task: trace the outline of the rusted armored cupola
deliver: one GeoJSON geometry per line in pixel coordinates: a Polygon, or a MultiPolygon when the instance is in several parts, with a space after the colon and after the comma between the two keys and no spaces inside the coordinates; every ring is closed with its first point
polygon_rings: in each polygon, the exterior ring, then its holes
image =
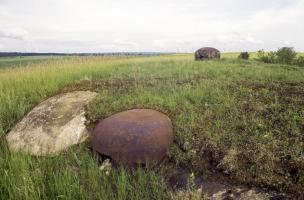
{"type": "Polygon", "coordinates": [[[205,60],[216,59],[220,59],[221,55],[220,51],[214,48],[210,47],[205,47],[200,49],[195,52],[195,60],[205,60]]]}
{"type": "Polygon", "coordinates": [[[101,121],[95,128],[93,132],[92,143],[93,151],[97,152],[103,156],[110,157],[113,164],[126,166],[127,167],[136,167],[144,164],[148,162],[153,165],[158,164],[165,158],[168,149],[173,140],[173,133],[171,120],[165,115],[157,111],[149,109],[135,109],[122,112],[114,115],[101,121]]]}

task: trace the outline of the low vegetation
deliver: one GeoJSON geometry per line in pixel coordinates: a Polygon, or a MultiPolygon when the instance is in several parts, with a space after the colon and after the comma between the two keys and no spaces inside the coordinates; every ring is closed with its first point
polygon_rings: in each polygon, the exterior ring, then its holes
{"type": "Polygon", "coordinates": [[[261,49],[258,53],[258,60],[259,60],[266,63],[273,63],[289,65],[297,65],[303,67],[304,65],[304,57],[300,55],[298,56],[297,57],[297,52],[291,47],[283,47],[274,52],[270,52],[266,53],[262,50],[261,49]]]}
{"type": "MultiPolygon", "coordinates": [[[[217,173],[236,182],[271,188],[303,199],[304,176],[304,69],[300,67],[276,64],[267,64],[253,60],[246,61],[238,58],[239,53],[223,55],[223,59],[219,61],[197,62],[193,61],[193,55],[172,55],[149,57],[78,57],[49,60],[19,68],[9,68],[0,70],[0,197],[5,199],[169,199],[175,196],[168,183],[168,177],[172,169],[187,168],[197,176],[209,177],[217,173]],[[131,171],[120,169],[111,171],[108,175],[99,171],[97,160],[93,158],[87,143],[79,145],[56,157],[34,157],[18,153],[9,152],[4,137],[18,121],[32,108],[43,100],[55,94],[75,90],[95,90],[100,94],[86,108],[89,128],[93,128],[97,121],[120,111],[135,108],[153,108],[166,114],[172,119],[176,139],[170,149],[168,158],[160,169],[142,169],[131,171]]],[[[188,187],[190,193],[194,188],[188,187]]]]}

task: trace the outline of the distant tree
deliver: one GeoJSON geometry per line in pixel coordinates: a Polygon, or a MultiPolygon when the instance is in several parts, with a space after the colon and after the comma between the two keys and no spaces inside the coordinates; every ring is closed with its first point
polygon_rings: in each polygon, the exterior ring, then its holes
{"type": "Polygon", "coordinates": [[[293,64],[294,59],[296,58],[297,54],[294,49],[295,48],[289,47],[283,47],[279,49],[276,53],[277,58],[277,62],[283,64],[293,64]]]}

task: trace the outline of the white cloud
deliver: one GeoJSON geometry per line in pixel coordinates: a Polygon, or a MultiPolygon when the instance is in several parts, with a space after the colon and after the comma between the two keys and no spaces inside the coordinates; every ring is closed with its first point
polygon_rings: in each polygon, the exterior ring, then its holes
{"type": "Polygon", "coordinates": [[[92,52],[115,51],[171,51],[191,52],[203,46],[214,46],[225,51],[253,50],[264,49],[275,49],[287,43],[299,50],[304,50],[304,42],[302,35],[304,35],[304,26],[300,25],[304,15],[304,0],[257,0],[253,1],[245,0],[218,0],[214,1],[206,0],[156,0],[152,1],[132,0],[86,0],[63,0],[59,1],[51,0],[0,0],[0,42],[5,45],[6,50],[17,50],[35,49],[46,52],[52,51],[63,52],[92,52]]]}
{"type": "Polygon", "coordinates": [[[156,46],[162,47],[167,43],[162,39],[155,39],[154,41],[153,39],[153,44],[156,46]]]}
{"type": "Polygon", "coordinates": [[[124,40],[120,38],[116,38],[112,43],[113,45],[118,46],[136,46],[137,44],[135,42],[124,40]]]}
{"type": "Polygon", "coordinates": [[[26,41],[30,41],[30,37],[28,32],[25,30],[21,28],[10,28],[4,29],[6,28],[1,28],[0,31],[0,37],[5,38],[21,40],[26,41]]]}
{"type": "Polygon", "coordinates": [[[239,44],[243,43],[256,44],[262,44],[264,43],[260,40],[256,39],[252,36],[248,35],[242,35],[239,33],[235,32],[233,33],[227,33],[223,35],[218,35],[218,36],[217,40],[222,43],[225,44],[239,44]]]}

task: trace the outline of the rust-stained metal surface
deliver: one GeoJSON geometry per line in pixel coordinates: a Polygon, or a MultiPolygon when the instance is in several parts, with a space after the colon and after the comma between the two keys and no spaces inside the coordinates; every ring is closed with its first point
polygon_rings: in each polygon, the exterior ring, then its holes
{"type": "Polygon", "coordinates": [[[220,51],[214,48],[210,47],[205,47],[200,49],[195,52],[195,60],[203,60],[216,59],[220,59],[221,54],[220,51]]]}
{"type": "Polygon", "coordinates": [[[114,115],[101,121],[95,128],[93,132],[92,143],[93,150],[105,156],[109,156],[114,164],[121,164],[127,167],[136,167],[137,165],[144,164],[147,162],[151,164],[159,164],[164,158],[169,147],[173,140],[173,133],[171,120],[165,115],[157,111],[149,109],[135,109],[122,112],[114,115]]]}

